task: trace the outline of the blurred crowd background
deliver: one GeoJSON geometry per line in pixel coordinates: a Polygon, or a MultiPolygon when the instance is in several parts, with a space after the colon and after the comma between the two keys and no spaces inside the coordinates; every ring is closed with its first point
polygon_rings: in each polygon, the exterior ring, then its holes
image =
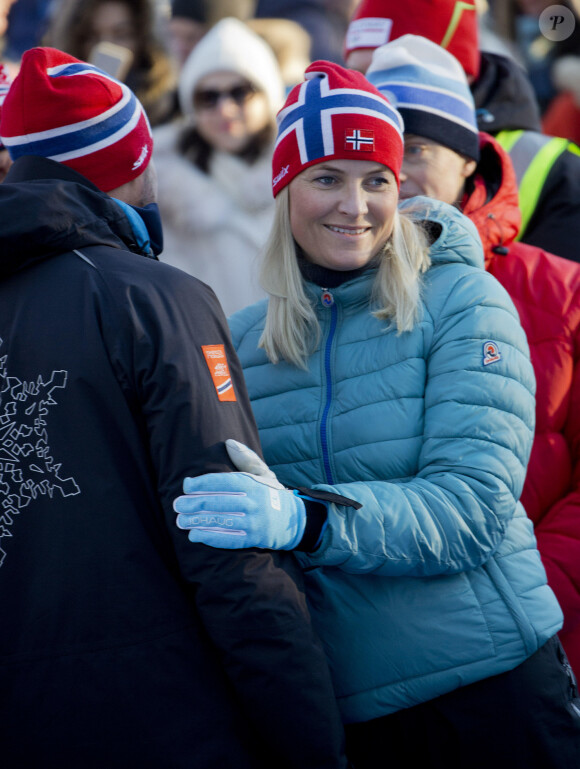
{"type": "MultiPolygon", "coordinates": [[[[148,108],[152,124],[159,123],[175,116],[167,102],[175,91],[178,74],[188,55],[204,34],[222,18],[234,17],[247,23],[273,47],[288,85],[299,80],[307,60],[325,59],[343,64],[344,36],[358,0],[0,0],[0,35],[3,30],[2,59],[16,72],[23,51],[38,44],[52,45],[86,60],[96,43],[107,40],[129,48],[135,55],[127,78],[148,108]]],[[[476,0],[481,24],[481,48],[509,55],[525,68],[533,85],[543,116],[550,119],[550,112],[562,95],[580,105],[580,24],[566,40],[550,40],[539,31],[538,18],[547,7],[557,5],[568,7],[577,19],[580,0],[563,0],[559,4],[549,0],[476,0]]]]}

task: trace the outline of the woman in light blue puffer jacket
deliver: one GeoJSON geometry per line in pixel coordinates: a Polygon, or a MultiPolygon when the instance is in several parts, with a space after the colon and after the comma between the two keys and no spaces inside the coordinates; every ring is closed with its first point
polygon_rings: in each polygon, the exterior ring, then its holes
{"type": "Polygon", "coordinates": [[[220,547],[261,547],[295,549],[304,568],[309,606],[329,659],[347,732],[347,746],[356,768],[422,763],[425,767],[525,767],[578,769],[580,731],[573,686],[555,635],[562,623],[561,611],[546,581],[530,523],[519,502],[534,432],[534,377],[524,333],[508,294],[483,268],[482,246],[474,226],[452,206],[419,197],[397,208],[402,143],[395,110],[377,104],[374,89],[359,74],[319,61],[307,70],[307,81],[292,91],[279,118],[279,139],[274,159],[275,223],[262,274],[271,299],[243,310],[230,319],[233,339],[242,363],[268,466],[234,443],[227,448],[241,472],[188,478],[176,506],[179,524],[193,541],[220,547]],[[312,142],[317,118],[322,124],[322,143],[312,142]],[[324,105],[334,114],[325,128],[324,105]],[[299,120],[310,129],[300,134],[299,120]]]}

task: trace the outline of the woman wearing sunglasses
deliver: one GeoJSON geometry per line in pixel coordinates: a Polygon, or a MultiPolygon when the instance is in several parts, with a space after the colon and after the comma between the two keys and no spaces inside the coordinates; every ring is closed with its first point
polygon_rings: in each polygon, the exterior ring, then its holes
{"type": "Polygon", "coordinates": [[[265,42],[240,21],[227,17],[214,26],[192,51],[181,72],[179,84],[179,99],[184,121],[155,130],[155,155],[159,179],[159,197],[164,229],[165,246],[161,259],[201,279],[214,289],[226,313],[230,314],[264,296],[257,279],[256,257],[267,236],[272,221],[274,208],[271,190],[271,162],[275,132],[275,115],[284,99],[284,86],[274,54],[265,42]]]}
{"type": "Polygon", "coordinates": [[[535,382],[526,339],[513,304],[500,283],[484,270],[483,250],[475,226],[453,206],[423,197],[398,203],[403,143],[401,116],[361,74],[319,61],[306,70],[306,82],[292,90],[281,113],[273,167],[276,220],[265,253],[263,280],[270,297],[230,318],[233,339],[242,363],[267,465],[241,444],[226,443],[239,472],[186,478],[183,495],[175,503],[178,526],[189,531],[189,540],[217,547],[258,547],[295,550],[302,565],[312,618],[326,649],[347,734],[347,751],[355,769],[420,765],[429,769],[574,769],[574,714],[568,709],[570,680],[554,655],[563,615],[546,581],[530,522],[519,501],[533,438],[535,382]]]}

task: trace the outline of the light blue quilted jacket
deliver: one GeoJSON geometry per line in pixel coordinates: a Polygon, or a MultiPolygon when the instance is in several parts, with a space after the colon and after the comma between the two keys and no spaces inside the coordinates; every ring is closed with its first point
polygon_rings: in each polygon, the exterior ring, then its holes
{"type": "Polygon", "coordinates": [[[483,255],[475,227],[453,207],[420,198],[425,218],[441,224],[442,232],[431,248],[432,266],[425,275],[422,318],[413,331],[399,335],[369,313],[369,294],[375,272],[369,272],[331,291],[333,302],[328,308],[320,300],[322,289],[310,283],[307,287],[323,332],[306,372],[284,362],[273,366],[257,346],[264,323],[266,302],[244,309],[230,319],[234,342],[242,362],[266,460],[283,483],[329,490],[361,502],[361,509],[332,505],[323,541],[314,553],[300,555],[314,622],[326,648],[344,722],[366,721],[422,702],[464,685],[516,667],[561,628],[562,616],[536,550],[532,525],[518,502],[534,432],[534,377],[525,337],[510,298],[498,282],[483,270],[483,255]]]}

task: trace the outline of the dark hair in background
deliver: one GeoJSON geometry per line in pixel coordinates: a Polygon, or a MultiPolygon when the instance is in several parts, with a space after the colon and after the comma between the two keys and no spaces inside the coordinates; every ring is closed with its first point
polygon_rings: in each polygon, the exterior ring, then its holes
{"type": "MultiPolygon", "coordinates": [[[[213,152],[213,147],[200,135],[195,126],[188,126],[183,129],[179,137],[177,147],[178,151],[204,173],[209,173],[209,166],[213,152]]],[[[274,124],[269,124],[250,139],[247,145],[236,155],[251,165],[259,158],[274,139],[275,129],[274,124]]]]}
{"type": "MultiPolygon", "coordinates": [[[[136,42],[133,62],[126,78],[126,83],[136,94],[142,103],[152,124],[158,124],[168,117],[166,113],[174,110],[173,95],[176,83],[176,77],[170,57],[157,36],[155,29],[156,19],[152,0],[113,0],[126,6],[131,16],[136,42]]],[[[42,44],[57,48],[85,61],[89,59],[93,43],[92,38],[92,20],[96,10],[111,0],[62,0],[56,5],[42,44]]]]}

